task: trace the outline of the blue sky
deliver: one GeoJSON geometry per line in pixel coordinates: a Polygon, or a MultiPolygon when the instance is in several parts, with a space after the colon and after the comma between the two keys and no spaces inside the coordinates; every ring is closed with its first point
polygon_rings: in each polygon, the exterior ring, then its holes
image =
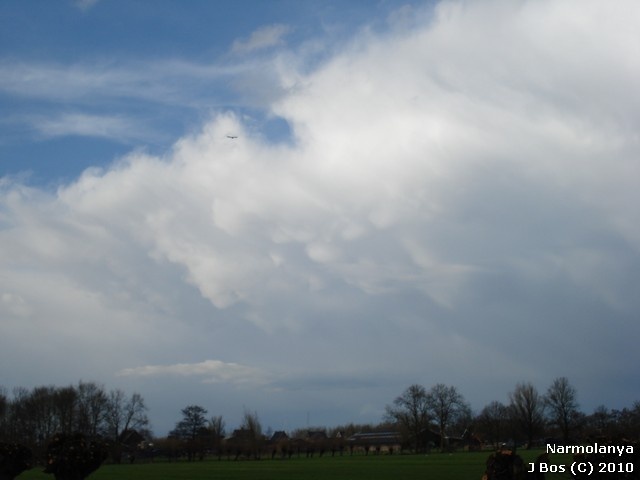
{"type": "Polygon", "coordinates": [[[101,0],[76,2],[1,2],[0,19],[0,384],[7,388],[92,381],[144,395],[156,435],[167,434],[187,404],[200,404],[235,427],[246,409],[257,411],[265,427],[278,429],[381,421],[386,406],[411,383],[455,385],[477,411],[493,400],[505,401],[517,382],[531,381],[542,393],[558,375],[570,378],[587,413],[600,404],[620,409],[639,399],[640,224],[639,95],[640,6],[634,1],[561,0],[404,2],[372,1],[143,2],[101,0]]]}
{"type": "Polygon", "coordinates": [[[1,49],[3,65],[3,86],[0,99],[4,115],[0,171],[3,175],[29,172],[31,183],[52,185],[70,180],[87,167],[106,164],[136,147],[157,153],[167,150],[178,136],[197,128],[213,111],[230,110],[250,116],[256,129],[275,141],[286,139],[289,132],[285,121],[269,116],[268,95],[278,95],[268,83],[261,88],[252,75],[262,63],[271,61],[275,48],[291,50],[308,49],[304,56],[305,67],[310,68],[360,28],[384,28],[388,16],[408,2],[398,2],[192,1],[187,7],[177,2],[69,2],[7,2],[0,6],[3,22],[1,49]],[[253,82],[248,90],[244,82],[253,82]]]}

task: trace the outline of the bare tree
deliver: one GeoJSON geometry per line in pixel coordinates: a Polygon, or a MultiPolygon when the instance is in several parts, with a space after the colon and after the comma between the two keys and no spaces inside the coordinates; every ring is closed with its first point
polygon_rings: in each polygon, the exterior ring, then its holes
{"type": "Polygon", "coordinates": [[[113,442],[117,443],[118,440],[123,429],[124,419],[124,410],[125,394],[121,389],[110,390],[108,397],[106,420],[107,433],[109,437],[113,442]]]}
{"type": "Polygon", "coordinates": [[[430,418],[428,404],[427,392],[423,386],[417,384],[413,384],[406,389],[403,393],[394,400],[393,406],[386,406],[386,418],[390,421],[394,422],[400,426],[405,432],[414,445],[416,453],[420,446],[420,434],[422,430],[428,427],[430,418]]]}
{"type": "Polygon", "coordinates": [[[35,455],[42,453],[44,446],[53,435],[61,432],[65,433],[73,430],[76,410],[76,393],[73,387],[40,386],[30,390],[23,388],[16,388],[13,392],[13,398],[10,402],[5,396],[5,417],[3,423],[3,437],[7,440],[21,443],[34,450],[35,455]]]}
{"type": "Polygon", "coordinates": [[[102,386],[92,382],[84,382],[80,381],[78,385],[77,390],[76,430],[81,433],[90,438],[96,438],[105,428],[107,410],[109,399],[102,386]]]}
{"type": "Polygon", "coordinates": [[[481,430],[490,438],[492,443],[498,448],[500,442],[505,432],[506,427],[509,420],[509,410],[505,405],[498,401],[493,401],[484,407],[476,419],[481,430]]]}
{"type": "Polygon", "coordinates": [[[139,393],[134,393],[127,399],[125,393],[121,390],[117,389],[110,391],[107,402],[106,415],[106,422],[107,432],[112,442],[112,457],[117,462],[121,460],[122,447],[120,443],[122,433],[128,430],[133,429],[137,430],[146,427],[149,422],[146,414],[147,408],[143,398],[139,393]]]}
{"type": "Polygon", "coordinates": [[[262,430],[262,426],[258,416],[257,412],[252,412],[245,410],[242,423],[241,428],[247,432],[247,439],[249,442],[249,450],[255,459],[259,458],[260,449],[264,440],[262,430]]]}
{"type": "Polygon", "coordinates": [[[62,431],[62,427],[56,407],[56,389],[52,386],[41,386],[33,389],[25,399],[24,404],[28,418],[29,427],[33,436],[33,446],[43,446],[52,435],[57,432],[62,431]]]}
{"type": "Polygon", "coordinates": [[[147,409],[143,397],[138,393],[134,393],[127,399],[125,394],[121,389],[111,390],[108,397],[106,418],[109,436],[117,442],[124,431],[131,429],[138,429],[146,427],[149,422],[146,413],[147,409]]]}
{"type": "Polygon", "coordinates": [[[630,438],[640,438],[640,401],[635,401],[632,407],[629,411],[629,421],[626,426],[626,430],[625,434],[630,438]]]}
{"type": "Polygon", "coordinates": [[[597,435],[608,435],[610,434],[613,421],[613,416],[611,411],[604,405],[600,405],[595,408],[593,413],[586,418],[590,429],[590,433],[597,435]]]}
{"type": "Polygon", "coordinates": [[[440,437],[440,447],[443,451],[445,447],[445,440],[448,427],[461,415],[469,410],[463,396],[459,393],[455,387],[442,384],[437,384],[428,391],[426,401],[428,410],[436,421],[438,425],[440,437]]]}
{"type": "Polygon", "coordinates": [[[527,450],[532,447],[534,437],[541,429],[544,424],[544,398],[538,394],[537,389],[530,383],[519,383],[510,395],[510,407],[512,418],[525,434],[528,441],[527,446],[527,450]]]}
{"type": "Polygon", "coordinates": [[[221,454],[222,448],[222,440],[225,435],[225,423],[222,416],[213,416],[208,423],[208,429],[212,438],[214,447],[220,456],[221,454]]]}
{"type": "Polygon", "coordinates": [[[9,399],[5,388],[0,385],[0,442],[6,439],[8,433],[9,407],[9,399]]]}
{"type": "Polygon", "coordinates": [[[53,386],[39,386],[30,391],[21,389],[17,389],[12,409],[19,423],[16,427],[24,432],[20,433],[21,441],[35,447],[42,447],[54,433],[67,432],[72,431],[76,404],[76,394],[73,387],[58,388],[53,386]]]}
{"type": "Polygon", "coordinates": [[[76,389],[72,386],[71,386],[54,389],[54,405],[58,423],[58,431],[65,433],[72,433],[74,428],[75,418],[78,396],[76,389]]]}
{"type": "Polygon", "coordinates": [[[124,409],[124,427],[123,431],[131,429],[139,430],[147,427],[149,424],[147,413],[147,408],[143,397],[138,393],[133,393],[125,404],[124,409]]]}
{"type": "Polygon", "coordinates": [[[547,391],[545,399],[545,404],[548,409],[551,422],[557,426],[562,432],[563,440],[566,444],[569,440],[571,430],[576,426],[579,416],[576,390],[569,382],[566,377],[560,377],[555,379],[547,391]]]}
{"type": "Polygon", "coordinates": [[[21,443],[25,445],[31,446],[35,444],[35,438],[32,419],[29,410],[29,400],[30,394],[29,390],[23,387],[15,387],[12,391],[12,398],[9,402],[8,407],[8,417],[6,427],[6,436],[9,441],[21,443]]]}

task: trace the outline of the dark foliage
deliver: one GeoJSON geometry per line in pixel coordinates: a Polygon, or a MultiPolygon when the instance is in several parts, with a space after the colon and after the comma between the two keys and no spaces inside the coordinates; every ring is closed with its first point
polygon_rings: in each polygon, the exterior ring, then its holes
{"type": "Polygon", "coordinates": [[[490,455],[486,463],[486,470],[482,480],[520,480],[525,478],[525,466],[522,458],[511,451],[503,450],[490,455]]]}
{"type": "Polygon", "coordinates": [[[99,468],[108,455],[107,445],[104,442],[96,440],[92,441],[87,440],[83,434],[60,434],[55,436],[48,446],[46,455],[47,463],[45,473],[53,474],[56,480],[83,480],[90,474],[99,468]]]}
{"type": "Polygon", "coordinates": [[[30,449],[18,443],[8,443],[0,442],[0,480],[12,480],[26,470],[32,468],[32,453],[30,449]]]}

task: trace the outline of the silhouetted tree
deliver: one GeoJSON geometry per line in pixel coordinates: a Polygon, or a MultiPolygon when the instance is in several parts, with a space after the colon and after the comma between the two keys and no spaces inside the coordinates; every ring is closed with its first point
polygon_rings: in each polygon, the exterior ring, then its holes
{"type": "Polygon", "coordinates": [[[635,401],[632,407],[629,411],[629,423],[626,425],[627,429],[626,435],[630,438],[640,439],[640,401],[635,401]]]}
{"type": "Polygon", "coordinates": [[[77,389],[77,400],[76,405],[77,409],[76,413],[75,430],[91,438],[95,438],[106,429],[106,423],[109,404],[109,398],[103,387],[93,382],[79,382],[77,389]]]}
{"type": "Polygon", "coordinates": [[[202,450],[202,446],[198,441],[201,436],[209,434],[206,427],[207,422],[206,419],[207,410],[201,406],[195,405],[190,405],[181,410],[183,417],[176,425],[175,429],[169,435],[178,438],[184,441],[186,445],[187,453],[189,460],[193,460],[197,452],[202,450]]]}
{"type": "Polygon", "coordinates": [[[106,412],[106,425],[107,433],[112,445],[112,456],[115,462],[121,462],[122,446],[120,443],[121,434],[127,430],[133,429],[138,430],[147,426],[149,422],[146,414],[147,410],[143,397],[139,393],[134,393],[127,399],[126,394],[121,390],[117,389],[111,391],[108,396],[106,412]]]}
{"type": "Polygon", "coordinates": [[[170,433],[174,436],[184,439],[189,439],[194,440],[202,429],[206,427],[206,418],[207,410],[201,406],[195,405],[190,405],[181,410],[183,417],[176,425],[175,429],[170,433]]]}
{"type": "Polygon", "coordinates": [[[17,387],[12,390],[13,396],[8,407],[8,418],[6,428],[6,439],[32,447],[35,443],[35,437],[32,420],[29,411],[28,401],[30,394],[29,390],[23,387],[17,387]]]}
{"type": "Polygon", "coordinates": [[[8,435],[9,411],[9,399],[6,392],[5,388],[0,386],[0,441],[6,439],[8,435]]]}
{"type": "Polygon", "coordinates": [[[605,405],[600,405],[594,409],[593,413],[585,418],[585,421],[587,429],[587,433],[592,436],[608,436],[612,433],[614,425],[614,417],[609,409],[605,405]]]}
{"type": "Polygon", "coordinates": [[[566,444],[569,440],[571,431],[578,423],[579,415],[576,390],[569,382],[566,377],[560,377],[555,379],[547,391],[545,398],[545,404],[549,413],[549,418],[552,424],[556,425],[561,431],[563,440],[566,444]]]}
{"type": "Polygon", "coordinates": [[[78,396],[76,389],[72,386],[69,386],[56,389],[54,389],[53,395],[55,414],[56,412],[57,420],[59,425],[57,430],[58,432],[71,433],[74,429],[75,418],[78,396]]]}
{"type": "Polygon", "coordinates": [[[386,406],[386,418],[390,421],[396,422],[401,428],[413,443],[416,453],[419,449],[420,445],[420,433],[423,429],[428,428],[430,419],[427,393],[424,387],[417,384],[410,386],[399,396],[394,401],[392,406],[386,406]]]}
{"type": "Polygon", "coordinates": [[[445,440],[448,427],[460,416],[467,412],[469,408],[466,403],[463,396],[459,393],[455,387],[442,384],[437,384],[431,388],[427,394],[426,400],[427,406],[432,418],[434,418],[438,425],[440,437],[440,447],[443,451],[445,447],[445,440]]]}
{"type": "Polygon", "coordinates": [[[264,438],[262,432],[262,426],[258,416],[257,412],[252,412],[245,410],[242,423],[241,428],[247,432],[247,439],[249,443],[248,447],[250,454],[252,454],[254,458],[258,459],[262,445],[264,442],[264,438]]]}
{"type": "Polygon", "coordinates": [[[27,446],[32,449],[35,456],[40,457],[44,450],[46,443],[54,433],[67,433],[72,432],[76,399],[76,394],[73,387],[58,388],[53,386],[40,386],[30,391],[24,388],[14,388],[14,398],[9,404],[9,418],[5,427],[7,439],[27,446]]]}
{"type": "Polygon", "coordinates": [[[478,429],[494,444],[497,450],[500,441],[504,439],[503,438],[509,419],[509,410],[505,405],[498,401],[493,401],[486,406],[485,406],[476,418],[476,422],[478,429]]]}
{"type": "Polygon", "coordinates": [[[225,423],[222,416],[213,416],[208,423],[208,429],[212,438],[213,446],[219,456],[222,454],[222,442],[224,438],[225,434],[225,423]]]}
{"type": "Polygon", "coordinates": [[[62,394],[56,398],[56,388],[52,386],[41,386],[33,389],[24,399],[24,406],[30,428],[33,444],[36,446],[42,446],[55,432],[63,432],[63,420],[58,416],[59,411],[66,410],[62,405],[62,394]]]}
{"type": "Polygon", "coordinates": [[[526,436],[528,441],[527,446],[527,450],[532,447],[534,436],[540,431],[544,424],[544,398],[539,395],[535,387],[530,383],[519,383],[510,395],[510,410],[513,421],[519,426],[526,436]]]}

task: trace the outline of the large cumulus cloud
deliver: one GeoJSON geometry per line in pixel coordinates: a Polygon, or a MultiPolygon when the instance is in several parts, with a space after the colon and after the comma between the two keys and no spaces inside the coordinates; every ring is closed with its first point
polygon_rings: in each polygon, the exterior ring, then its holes
{"type": "MultiPolygon", "coordinates": [[[[8,179],[2,180],[0,303],[6,345],[53,342],[95,359],[97,371],[135,375],[137,367],[154,365],[154,373],[183,371],[169,365],[241,365],[253,374],[259,366],[274,387],[302,383],[304,371],[324,385],[332,383],[312,373],[332,369],[349,378],[379,378],[379,382],[440,381],[460,384],[468,397],[486,401],[504,396],[509,387],[524,378],[542,383],[559,374],[573,377],[592,402],[638,397],[625,381],[638,358],[630,341],[640,333],[636,322],[640,240],[637,86],[640,79],[638,5],[634,2],[444,2],[422,24],[403,31],[360,32],[342,50],[310,72],[287,67],[292,51],[273,61],[279,93],[269,112],[287,121],[293,133],[290,142],[274,143],[255,133],[238,114],[221,112],[161,157],[134,151],[105,170],[89,170],[73,182],[49,194],[8,179]],[[607,387],[609,398],[594,398],[607,387]]],[[[1,352],[3,365],[15,357],[26,363],[26,348],[7,347],[1,352]]],[[[55,347],[39,348],[40,354],[55,357],[55,347]]],[[[392,398],[379,398],[380,408],[392,398]]]]}

